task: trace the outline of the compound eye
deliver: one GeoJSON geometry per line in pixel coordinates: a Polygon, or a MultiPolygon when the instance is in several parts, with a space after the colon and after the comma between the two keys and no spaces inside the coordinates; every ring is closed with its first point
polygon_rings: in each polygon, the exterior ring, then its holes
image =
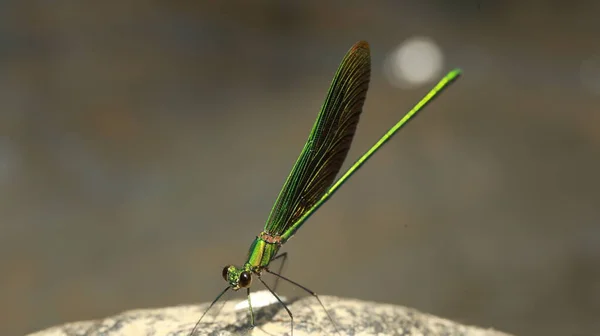
{"type": "Polygon", "coordinates": [[[249,272],[243,271],[240,275],[239,280],[239,284],[241,288],[245,288],[249,286],[251,283],[251,275],[249,272]]]}
{"type": "Polygon", "coordinates": [[[224,280],[228,281],[228,270],[230,266],[225,266],[222,271],[222,276],[224,280]]]}

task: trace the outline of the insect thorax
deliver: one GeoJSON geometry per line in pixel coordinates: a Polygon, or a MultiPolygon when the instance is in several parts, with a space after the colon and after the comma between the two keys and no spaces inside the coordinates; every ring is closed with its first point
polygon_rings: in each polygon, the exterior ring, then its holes
{"type": "Polygon", "coordinates": [[[256,269],[261,269],[268,266],[268,265],[272,259],[277,253],[281,245],[280,241],[280,237],[269,236],[266,232],[261,232],[256,238],[251,245],[248,253],[248,257],[247,264],[256,269]]]}

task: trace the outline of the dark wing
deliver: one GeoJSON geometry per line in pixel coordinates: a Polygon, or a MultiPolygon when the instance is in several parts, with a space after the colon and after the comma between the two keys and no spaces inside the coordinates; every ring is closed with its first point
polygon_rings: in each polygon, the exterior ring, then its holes
{"type": "Polygon", "coordinates": [[[366,96],[370,77],[370,54],[368,42],[360,41],[349,50],[343,59],[333,79],[324,103],[303,149],[284,185],[272,209],[264,228],[267,233],[273,236],[281,235],[318,201],[327,191],[333,183],[349,151],[356,129],[366,96]]]}

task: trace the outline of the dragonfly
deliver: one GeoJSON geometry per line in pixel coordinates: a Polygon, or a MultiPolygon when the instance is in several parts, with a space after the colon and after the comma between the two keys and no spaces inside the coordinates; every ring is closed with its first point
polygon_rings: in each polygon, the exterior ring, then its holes
{"type": "Polygon", "coordinates": [[[342,60],[334,76],[323,104],[306,142],[278,196],[262,231],[256,237],[250,246],[246,261],[242,266],[228,265],[223,268],[222,275],[227,285],[206,309],[191,331],[190,335],[194,334],[206,314],[227,291],[246,289],[251,328],[255,326],[255,318],[250,297],[250,289],[254,279],[258,280],[276,299],[285,310],[290,318],[290,329],[293,336],[294,319],[292,312],[276,293],[277,283],[281,280],[296,286],[314,297],[326,313],[339,335],[338,327],[316,293],[304,286],[282,275],[281,271],[287,259],[287,252],[279,253],[280,248],[297,233],[304,224],[351,176],[420,111],[437,97],[461,75],[461,69],[455,69],[446,74],[430,91],[347,170],[339,179],[335,180],[344,162],[352,143],[363,108],[370,80],[371,66],[370,47],[366,41],[359,41],[352,46],[342,60]],[[272,289],[262,278],[264,272],[275,276],[275,283],[272,289]],[[271,270],[269,266],[277,259],[282,259],[278,272],[271,270]]]}

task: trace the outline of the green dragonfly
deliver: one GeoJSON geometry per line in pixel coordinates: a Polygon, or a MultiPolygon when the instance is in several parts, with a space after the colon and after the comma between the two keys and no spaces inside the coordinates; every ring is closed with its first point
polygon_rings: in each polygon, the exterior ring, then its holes
{"type": "Polygon", "coordinates": [[[222,275],[228,285],[212,302],[197,322],[190,335],[193,334],[206,314],[221,297],[230,289],[236,291],[245,287],[247,295],[251,327],[255,325],[254,315],[250,299],[250,288],[253,279],[258,279],[285,309],[291,320],[291,334],[293,334],[293,314],[275,292],[279,279],[295,285],[315,297],[337,330],[337,326],[315,292],[281,275],[281,270],[287,258],[287,252],[278,254],[279,250],[322,205],[378,150],[418,112],[422,109],[460,76],[462,70],[456,69],[451,71],[399,121],[390,129],[335,182],[335,179],[348,153],[359,121],[369,84],[371,68],[370,50],[367,42],[359,41],[347,52],[336,72],[323,105],[302,151],[285,182],[266,222],[264,229],[251,244],[246,262],[241,267],[230,265],[223,268],[222,275]],[[261,276],[264,272],[274,275],[277,279],[273,288],[267,285],[261,276]],[[278,273],[268,268],[271,262],[283,258],[278,273]]]}

